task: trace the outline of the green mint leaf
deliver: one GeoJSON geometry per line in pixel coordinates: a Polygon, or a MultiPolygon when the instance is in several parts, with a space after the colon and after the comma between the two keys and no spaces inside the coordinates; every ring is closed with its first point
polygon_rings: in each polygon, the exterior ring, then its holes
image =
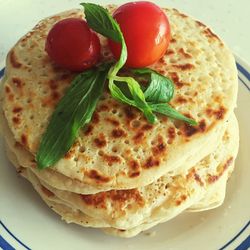
{"type": "Polygon", "coordinates": [[[140,69],[136,69],[132,70],[133,73],[138,74],[145,75],[149,75],[150,77],[150,81],[148,86],[144,93],[146,100],[146,101],[156,103],[163,103],[168,102],[173,98],[174,90],[174,85],[171,79],[168,78],[151,69],[147,68],[142,68],[140,69]]]}
{"type": "Polygon", "coordinates": [[[81,4],[84,8],[85,16],[88,24],[92,29],[98,33],[102,34],[102,35],[111,39],[117,42],[122,42],[122,38],[120,28],[118,24],[114,20],[110,14],[109,16],[108,10],[99,5],[98,5],[91,3],[81,3],[81,4]]]}
{"type": "Polygon", "coordinates": [[[184,121],[189,124],[193,126],[197,125],[197,123],[196,121],[185,116],[180,113],[173,108],[168,104],[164,103],[160,103],[158,104],[150,104],[151,109],[155,112],[165,115],[171,118],[184,121]]]}
{"type": "Polygon", "coordinates": [[[84,11],[86,18],[87,22],[91,29],[116,42],[121,43],[122,48],[120,57],[119,59],[114,66],[110,71],[109,75],[115,76],[118,72],[124,65],[127,59],[127,50],[124,38],[119,26],[119,25],[109,13],[107,9],[103,8],[102,6],[91,3],[82,3],[80,4],[84,7],[84,11]]]}
{"type": "Polygon", "coordinates": [[[74,142],[78,134],[79,129],[89,123],[91,119],[97,103],[103,92],[104,85],[110,65],[104,65],[100,67],[85,71],[77,75],[64,96],[59,102],[51,118],[46,131],[42,138],[36,158],[38,164],[38,168],[41,169],[54,165],[70,148],[74,142]]]}
{"type": "Polygon", "coordinates": [[[136,80],[131,77],[120,77],[116,75],[126,62],[127,58],[127,49],[125,41],[122,33],[118,24],[108,12],[107,10],[100,6],[95,4],[87,3],[80,4],[84,7],[84,11],[88,25],[95,31],[105,36],[110,39],[115,41],[121,43],[121,54],[119,59],[116,63],[110,70],[108,74],[109,82],[109,87],[111,94],[115,99],[119,101],[133,106],[137,108],[142,111],[150,123],[154,123],[156,121],[156,117],[147,103],[143,92],[139,84],[136,80]],[[113,81],[126,82],[133,99],[131,99],[125,96],[122,91],[113,81]]]}
{"type": "Polygon", "coordinates": [[[145,74],[149,74],[151,79],[150,83],[144,93],[139,83],[133,77],[125,77],[117,75],[119,71],[124,65],[127,59],[127,47],[122,33],[118,24],[108,12],[106,9],[98,5],[90,3],[82,3],[88,25],[95,31],[112,40],[121,43],[121,54],[119,59],[114,66],[110,68],[108,75],[110,92],[113,98],[119,101],[135,107],[142,111],[145,116],[150,123],[154,123],[157,119],[153,112],[157,112],[171,117],[185,121],[191,124],[195,124],[195,121],[184,116],[176,111],[168,105],[162,103],[168,102],[172,99],[174,92],[174,86],[171,80],[148,68],[134,70],[135,73],[144,75],[145,74]],[[126,94],[124,88],[118,87],[117,82],[126,83],[131,95],[126,94]]]}
{"type": "Polygon", "coordinates": [[[114,86],[119,89],[119,93],[117,101],[118,100],[119,100],[124,103],[131,105],[142,111],[145,116],[150,123],[155,123],[157,120],[156,116],[153,113],[150,107],[146,101],[144,95],[143,91],[141,89],[139,84],[134,78],[130,77],[126,77],[114,76],[112,79],[116,81],[111,83],[110,85],[112,96],[117,96],[118,91],[117,90],[115,94],[114,91],[114,86]],[[115,82],[126,82],[129,90],[131,92],[129,96],[125,91],[121,91],[124,89],[118,87],[115,82]],[[132,96],[133,99],[131,99],[130,96],[132,96]]]}

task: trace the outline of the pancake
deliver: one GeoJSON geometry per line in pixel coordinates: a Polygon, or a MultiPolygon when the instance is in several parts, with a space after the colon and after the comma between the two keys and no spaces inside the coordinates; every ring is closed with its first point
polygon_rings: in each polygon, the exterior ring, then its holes
{"type": "MultiPolygon", "coordinates": [[[[0,111],[0,116],[3,129],[4,133],[3,133],[7,146],[13,153],[15,157],[21,166],[26,168],[30,168],[33,173],[42,181],[48,185],[57,189],[83,194],[89,194],[89,187],[85,184],[76,180],[70,178],[56,172],[52,169],[48,169],[47,171],[41,171],[36,168],[36,163],[34,158],[32,154],[27,151],[22,145],[16,142],[8,126],[5,118],[0,111]]],[[[190,168],[191,162],[173,171],[166,173],[170,176],[174,176],[188,170],[190,168]]],[[[99,187],[97,186],[94,190],[95,190],[99,187]]],[[[190,160],[193,162],[193,159],[190,160]]]]}
{"type": "MultiPolygon", "coordinates": [[[[142,231],[144,231],[158,224],[166,221],[172,218],[170,217],[158,218],[153,220],[149,220],[149,222],[145,222],[132,228],[126,230],[109,227],[106,223],[102,221],[98,218],[94,218],[89,216],[85,214],[81,211],[73,208],[72,205],[62,200],[49,190],[44,187],[35,176],[30,171],[27,175],[28,169],[22,169],[21,174],[30,181],[36,190],[41,196],[42,198],[47,204],[52,209],[61,216],[63,220],[64,220],[68,223],[75,223],[87,227],[95,227],[103,229],[107,233],[115,236],[126,237],[131,237],[136,235],[142,231]]],[[[228,177],[228,173],[231,171],[233,166],[232,166],[226,170],[221,177],[214,182],[212,182],[208,189],[208,194],[212,188],[213,190],[221,186],[221,184],[225,183],[228,177]]],[[[205,200],[207,195],[206,191],[203,195],[205,200]]],[[[195,203],[193,206],[197,205],[195,203]]],[[[198,197],[195,198],[198,200],[198,197]]]]}
{"type": "MultiPolygon", "coordinates": [[[[225,178],[219,182],[216,182],[213,186],[200,201],[196,202],[195,204],[188,208],[187,212],[197,212],[209,210],[216,208],[222,205],[224,201],[226,193],[227,179],[225,178]]],[[[230,175],[229,173],[229,175],[228,178],[230,175]]]]}
{"type": "MultiPolygon", "coordinates": [[[[37,172],[34,160],[42,136],[56,105],[73,79],[74,74],[58,67],[52,62],[44,50],[47,33],[56,22],[67,17],[83,17],[83,10],[71,10],[43,20],[30,32],[20,39],[8,54],[5,74],[3,82],[2,105],[5,118],[13,136],[15,143],[31,156],[33,160],[33,166],[32,171],[40,178],[48,184],[59,189],[68,190],[83,194],[88,194],[115,189],[128,189],[142,187],[155,181],[167,172],[174,171],[184,165],[189,168],[215,150],[226,128],[226,122],[232,114],[236,104],[237,88],[237,73],[234,59],[232,54],[222,41],[208,28],[201,23],[173,9],[163,9],[169,18],[172,32],[172,39],[168,51],[160,61],[154,64],[152,68],[173,79],[176,89],[174,97],[170,104],[178,111],[195,119],[199,125],[195,127],[158,115],[158,123],[153,125],[149,124],[140,112],[111,98],[108,91],[104,92],[90,124],[80,131],[78,138],[67,154],[51,168],[37,172]]],[[[111,57],[105,38],[101,37],[103,60],[111,57]]]]}
{"type": "MultiPolygon", "coordinates": [[[[237,120],[233,115],[228,123],[228,127],[224,135],[220,144],[216,150],[190,169],[182,168],[186,170],[177,175],[173,176],[166,174],[148,186],[129,190],[115,190],[89,195],[81,195],[67,191],[63,191],[53,188],[37,178],[33,173],[30,168],[25,168],[21,169],[21,173],[25,173],[26,178],[31,181],[34,187],[34,181],[44,188],[40,188],[44,194],[55,197],[60,200],[60,206],[65,205],[70,212],[66,213],[68,217],[65,217],[59,208],[54,210],[64,218],[71,218],[71,221],[77,223],[79,214],[83,214],[88,217],[97,219],[109,227],[116,229],[114,233],[118,230],[126,230],[126,234],[130,235],[147,229],[150,225],[154,225],[171,219],[190,207],[194,211],[205,210],[212,206],[214,202],[212,193],[216,190],[222,188],[220,192],[225,193],[226,181],[233,170],[234,163],[238,150],[239,138],[237,120]],[[77,211],[75,216],[73,211],[77,211]]],[[[11,155],[11,149],[9,157],[18,168],[21,164],[14,159],[16,155],[11,155]]],[[[53,201],[59,203],[57,199],[53,201]]],[[[113,231],[109,228],[108,232],[113,231]]]]}

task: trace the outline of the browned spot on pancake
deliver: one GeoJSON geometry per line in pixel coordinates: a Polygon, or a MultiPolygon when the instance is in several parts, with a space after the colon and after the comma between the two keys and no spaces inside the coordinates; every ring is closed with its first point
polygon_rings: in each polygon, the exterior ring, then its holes
{"type": "Polygon", "coordinates": [[[21,122],[20,118],[15,116],[15,117],[12,118],[12,120],[15,125],[19,125],[21,122]]]}
{"type": "Polygon", "coordinates": [[[50,96],[48,97],[43,98],[42,101],[42,106],[50,106],[54,107],[56,103],[57,103],[60,98],[60,94],[56,91],[53,90],[50,94],[50,96]]]}
{"type": "Polygon", "coordinates": [[[143,131],[147,131],[153,129],[153,125],[149,124],[146,124],[142,126],[141,129],[143,131]]]}
{"type": "Polygon", "coordinates": [[[12,80],[12,81],[15,87],[16,86],[17,88],[21,88],[22,87],[22,83],[21,79],[17,77],[13,77],[12,80]]]}
{"type": "Polygon", "coordinates": [[[5,86],[5,91],[8,95],[11,91],[11,90],[9,86],[5,86]]]}
{"type": "Polygon", "coordinates": [[[41,184],[41,189],[44,194],[48,197],[53,197],[54,195],[55,194],[48,189],[42,185],[41,184]]]}
{"type": "Polygon", "coordinates": [[[162,74],[163,76],[165,74],[165,70],[161,69],[157,71],[159,72],[158,73],[162,74]]]}
{"type": "Polygon", "coordinates": [[[102,208],[106,208],[106,199],[107,193],[105,192],[101,192],[96,194],[90,195],[81,195],[82,200],[88,205],[89,205],[102,208]]]}
{"type": "Polygon", "coordinates": [[[169,73],[170,77],[178,89],[179,88],[180,88],[184,86],[184,83],[180,81],[177,73],[175,72],[171,72],[169,73]]]}
{"type": "Polygon", "coordinates": [[[134,160],[130,160],[128,163],[129,169],[130,167],[129,176],[130,178],[134,178],[139,176],[140,174],[140,165],[138,161],[134,160]]]}
{"type": "Polygon", "coordinates": [[[220,41],[219,37],[215,34],[208,28],[207,27],[204,31],[203,29],[203,32],[208,38],[215,39],[220,41]]]}
{"type": "Polygon", "coordinates": [[[175,53],[174,50],[170,49],[168,49],[166,53],[166,55],[169,55],[167,56],[174,54],[175,53]]]}
{"type": "Polygon", "coordinates": [[[120,122],[113,118],[105,118],[106,121],[112,124],[112,125],[117,127],[117,125],[118,127],[120,123],[118,123],[120,122]]]}
{"type": "Polygon", "coordinates": [[[171,66],[175,68],[179,69],[183,71],[187,71],[195,68],[196,67],[192,64],[188,63],[184,64],[172,64],[171,66]]]}
{"type": "Polygon", "coordinates": [[[51,99],[52,97],[53,102],[58,101],[60,97],[60,95],[57,91],[53,91],[51,94],[51,99]]]}
{"type": "Polygon", "coordinates": [[[207,179],[208,183],[211,183],[209,184],[216,182],[223,174],[233,162],[233,157],[230,157],[226,162],[225,164],[221,166],[221,165],[216,169],[220,169],[219,173],[217,174],[219,175],[211,175],[209,174],[207,179]]]}
{"type": "Polygon", "coordinates": [[[171,38],[170,42],[172,43],[176,43],[176,39],[172,38],[171,38]]]}
{"type": "Polygon", "coordinates": [[[14,95],[13,94],[10,94],[8,95],[8,99],[11,103],[14,99],[14,95]]]}
{"type": "Polygon", "coordinates": [[[113,190],[105,192],[101,192],[96,194],[90,195],[81,195],[82,200],[87,204],[93,206],[101,208],[106,208],[106,203],[109,199],[112,203],[112,206],[119,210],[123,208],[123,206],[126,202],[130,202],[132,201],[139,206],[143,206],[144,205],[144,201],[142,197],[137,189],[132,189],[128,190],[113,190]]]}
{"type": "Polygon", "coordinates": [[[109,192],[111,200],[116,201],[114,202],[124,203],[128,201],[135,201],[137,205],[142,206],[144,205],[144,201],[142,197],[137,189],[131,189],[129,190],[113,190],[109,192]]]}
{"type": "Polygon", "coordinates": [[[134,160],[130,160],[128,164],[130,168],[130,169],[134,171],[139,169],[140,165],[139,165],[138,161],[134,160]]]}
{"type": "Polygon", "coordinates": [[[209,184],[210,183],[213,183],[217,181],[219,179],[219,175],[210,175],[208,179],[209,184]]]}
{"type": "Polygon", "coordinates": [[[54,90],[58,88],[58,85],[56,81],[54,80],[49,80],[49,86],[51,90],[54,90]]]}
{"type": "Polygon", "coordinates": [[[206,113],[210,118],[212,116],[214,111],[212,110],[214,109],[208,108],[206,109],[206,113]]]}
{"type": "Polygon", "coordinates": [[[183,132],[184,132],[184,133],[186,137],[190,137],[197,133],[198,131],[199,133],[199,129],[195,126],[192,126],[186,123],[183,123],[185,124],[181,127],[183,132]]]}
{"type": "Polygon", "coordinates": [[[126,156],[127,154],[127,156],[131,154],[132,150],[131,152],[131,149],[126,149],[124,152],[126,156]]]}
{"type": "Polygon", "coordinates": [[[109,109],[110,109],[107,105],[103,104],[99,106],[98,109],[100,111],[109,111],[109,109]]]}
{"type": "Polygon", "coordinates": [[[133,172],[129,174],[129,177],[132,178],[138,177],[140,175],[140,171],[136,172],[133,172]]]}
{"type": "Polygon", "coordinates": [[[162,154],[165,153],[167,148],[166,145],[163,140],[162,136],[158,136],[157,141],[157,145],[153,147],[152,148],[152,152],[153,156],[157,156],[162,154]]]}
{"type": "Polygon", "coordinates": [[[17,106],[13,108],[13,113],[18,113],[22,111],[23,109],[24,108],[20,107],[17,106]]]}
{"type": "Polygon", "coordinates": [[[185,116],[191,119],[195,119],[193,117],[190,113],[184,113],[185,116]]]}
{"type": "Polygon", "coordinates": [[[194,178],[195,173],[195,169],[193,168],[191,168],[186,176],[186,179],[189,180],[190,178],[194,178]]]}
{"type": "Polygon", "coordinates": [[[21,143],[25,146],[27,146],[28,140],[27,135],[23,134],[21,136],[21,143]]]}
{"type": "Polygon", "coordinates": [[[226,109],[222,106],[220,106],[218,110],[214,110],[210,108],[207,108],[206,110],[206,114],[211,117],[211,116],[215,116],[216,119],[219,120],[223,119],[226,112],[226,109]]]}
{"type": "Polygon", "coordinates": [[[201,27],[204,27],[205,29],[206,25],[199,21],[196,21],[197,25],[201,27]]]}
{"type": "Polygon", "coordinates": [[[101,175],[98,171],[94,170],[90,170],[92,171],[85,172],[86,176],[87,176],[92,179],[96,180],[98,182],[103,182],[105,183],[110,181],[110,178],[106,176],[101,175]]]}
{"type": "Polygon", "coordinates": [[[10,63],[12,64],[13,68],[19,68],[23,65],[19,62],[18,61],[15,54],[14,50],[11,50],[10,55],[10,63]]]}
{"type": "Polygon", "coordinates": [[[190,54],[186,53],[184,49],[182,48],[181,48],[178,50],[180,54],[186,58],[192,58],[192,56],[190,54]]]}
{"type": "MultiPolygon", "coordinates": [[[[182,132],[183,132],[186,137],[190,137],[199,132],[201,132],[201,133],[206,131],[206,123],[204,119],[203,118],[200,122],[199,120],[198,126],[192,126],[186,123],[183,123],[180,128],[182,132]]],[[[190,114],[186,113],[184,115],[189,118],[193,119],[193,118],[190,114]]]]}
{"type": "Polygon", "coordinates": [[[143,168],[148,169],[154,167],[158,167],[160,163],[160,162],[159,160],[154,158],[154,157],[151,156],[144,162],[143,167],[143,168]]]}
{"type": "Polygon", "coordinates": [[[213,97],[213,100],[218,103],[221,103],[222,101],[222,97],[220,96],[217,96],[213,97]]]}
{"type": "Polygon", "coordinates": [[[92,122],[95,124],[99,123],[100,119],[99,120],[99,116],[97,112],[94,112],[92,119],[92,122]]]}
{"type": "Polygon", "coordinates": [[[159,63],[161,64],[165,64],[165,61],[163,56],[161,59],[160,57],[159,63]]]}
{"type": "Polygon", "coordinates": [[[116,163],[120,163],[121,161],[120,157],[114,155],[110,155],[106,154],[105,153],[101,151],[102,153],[99,155],[102,157],[104,161],[108,163],[109,166],[111,166],[116,163]]]}
{"type": "Polygon", "coordinates": [[[118,129],[113,129],[112,131],[112,135],[114,138],[118,138],[126,136],[126,132],[122,129],[116,128],[118,129]]]}
{"type": "Polygon", "coordinates": [[[124,109],[125,114],[127,119],[130,121],[134,119],[135,119],[136,116],[134,112],[133,113],[133,108],[129,106],[126,106],[124,109]]]}
{"type": "Polygon", "coordinates": [[[178,206],[187,199],[187,196],[185,195],[181,195],[180,199],[176,201],[176,205],[178,206]]]}
{"type": "Polygon", "coordinates": [[[221,106],[218,110],[214,112],[215,115],[217,120],[219,120],[223,119],[226,112],[226,109],[225,108],[221,106]]]}
{"type": "Polygon", "coordinates": [[[107,144],[105,136],[103,133],[100,133],[97,139],[96,137],[94,140],[95,145],[100,148],[105,147],[107,144]]]}
{"type": "Polygon", "coordinates": [[[174,101],[175,103],[182,104],[187,103],[187,99],[181,96],[177,97],[174,101]]]}
{"type": "Polygon", "coordinates": [[[169,127],[168,130],[168,139],[169,137],[168,142],[169,144],[173,144],[172,143],[176,136],[175,128],[173,127],[169,127]]]}
{"type": "Polygon", "coordinates": [[[204,119],[202,119],[199,123],[199,127],[201,132],[204,132],[206,129],[206,123],[204,119]]]}
{"type": "Polygon", "coordinates": [[[73,145],[71,148],[64,156],[65,159],[70,159],[74,157],[75,155],[75,149],[73,145]]]}
{"type": "Polygon", "coordinates": [[[197,173],[194,173],[194,179],[198,182],[200,186],[204,186],[204,183],[202,181],[200,177],[197,173]]]}
{"type": "Polygon", "coordinates": [[[92,125],[88,125],[85,131],[84,130],[84,135],[90,135],[90,134],[93,130],[93,126],[92,125]]]}
{"type": "Polygon", "coordinates": [[[138,131],[133,137],[134,142],[137,144],[137,143],[141,143],[143,141],[144,137],[144,132],[142,131],[138,131]]]}

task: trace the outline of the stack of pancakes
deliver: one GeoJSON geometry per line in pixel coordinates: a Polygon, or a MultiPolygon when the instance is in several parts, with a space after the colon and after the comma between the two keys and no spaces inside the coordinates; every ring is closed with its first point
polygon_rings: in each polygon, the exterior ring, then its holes
{"type": "MultiPolygon", "coordinates": [[[[47,204],[67,222],[73,222],[83,226],[101,228],[107,233],[124,237],[130,237],[157,224],[171,219],[184,211],[200,211],[217,207],[223,202],[228,178],[233,170],[239,142],[237,121],[233,112],[236,105],[237,91],[237,73],[234,59],[231,53],[221,40],[208,28],[200,22],[196,21],[174,9],[164,9],[170,21],[172,38],[169,49],[162,59],[150,67],[171,78],[175,84],[175,94],[170,104],[178,111],[198,121],[198,126],[191,126],[183,122],[158,115],[158,123],[150,125],[140,111],[114,100],[106,87],[90,123],[79,132],[79,136],[67,154],[54,165],[43,170],[38,170],[35,158],[39,145],[56,105],[65,92],[75,75],[73,73],[60,68],[51,61],[44,49],[47,33],[57,21],[70,17],[83,17],[83,10],[68,11],[43,20],[30,32],[20,39],[8,54],[5,73],[1,86],[1,125],[9,158],[19,173],[29,181],[47,204]]],[[[106,39],[101,36],[102,50],[102,60],[107,60],[111,58],[106,39]]],[[[109,6],[111,12],[115,6],[109,6]]]]}

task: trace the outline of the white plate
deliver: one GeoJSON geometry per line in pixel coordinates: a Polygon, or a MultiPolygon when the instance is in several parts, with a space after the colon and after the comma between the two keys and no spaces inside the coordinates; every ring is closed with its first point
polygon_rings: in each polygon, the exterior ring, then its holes
{"type": "MultiPolygon", "coordinates": [[[[131,239],[121,239],[105,235],[101,231],[93,229],[86,229],[76,225],[68,225],[60,220],[58,216],[46,206],[27,181],[17,175],[14,169],[8,161],[5,155],[2,138],[0,141],[0,248],[5,250],[14,249],[22,249],[51,250],[58,249],[62,250],[67,249],[78,250],[101,249],[103,250],[112,248],[121,250],[140,249],[156,249],[171,249],[175,250],[184,249],[233,249],[242,250],[250,247],[250,201],[249,197],[250,187],[250,169],[249,165],[250,157],[250,131],[249,127],[250,119],[249,113],[250,103],[250,67],[237,58],[237,63],[239,74],[239,87],[238,106],[236,113],[240,127],[240,149],[236,164],[236,168],[228,184],[228,188],[225,202],[222,206],[214,210],[197,213],[184,213],[171,221],[157,226],[148,231],[156,234],[153,236],[143,233],[136,237],[131,239]]],[[[4,71],[0,67],[0,79],[4,71]]]]}

